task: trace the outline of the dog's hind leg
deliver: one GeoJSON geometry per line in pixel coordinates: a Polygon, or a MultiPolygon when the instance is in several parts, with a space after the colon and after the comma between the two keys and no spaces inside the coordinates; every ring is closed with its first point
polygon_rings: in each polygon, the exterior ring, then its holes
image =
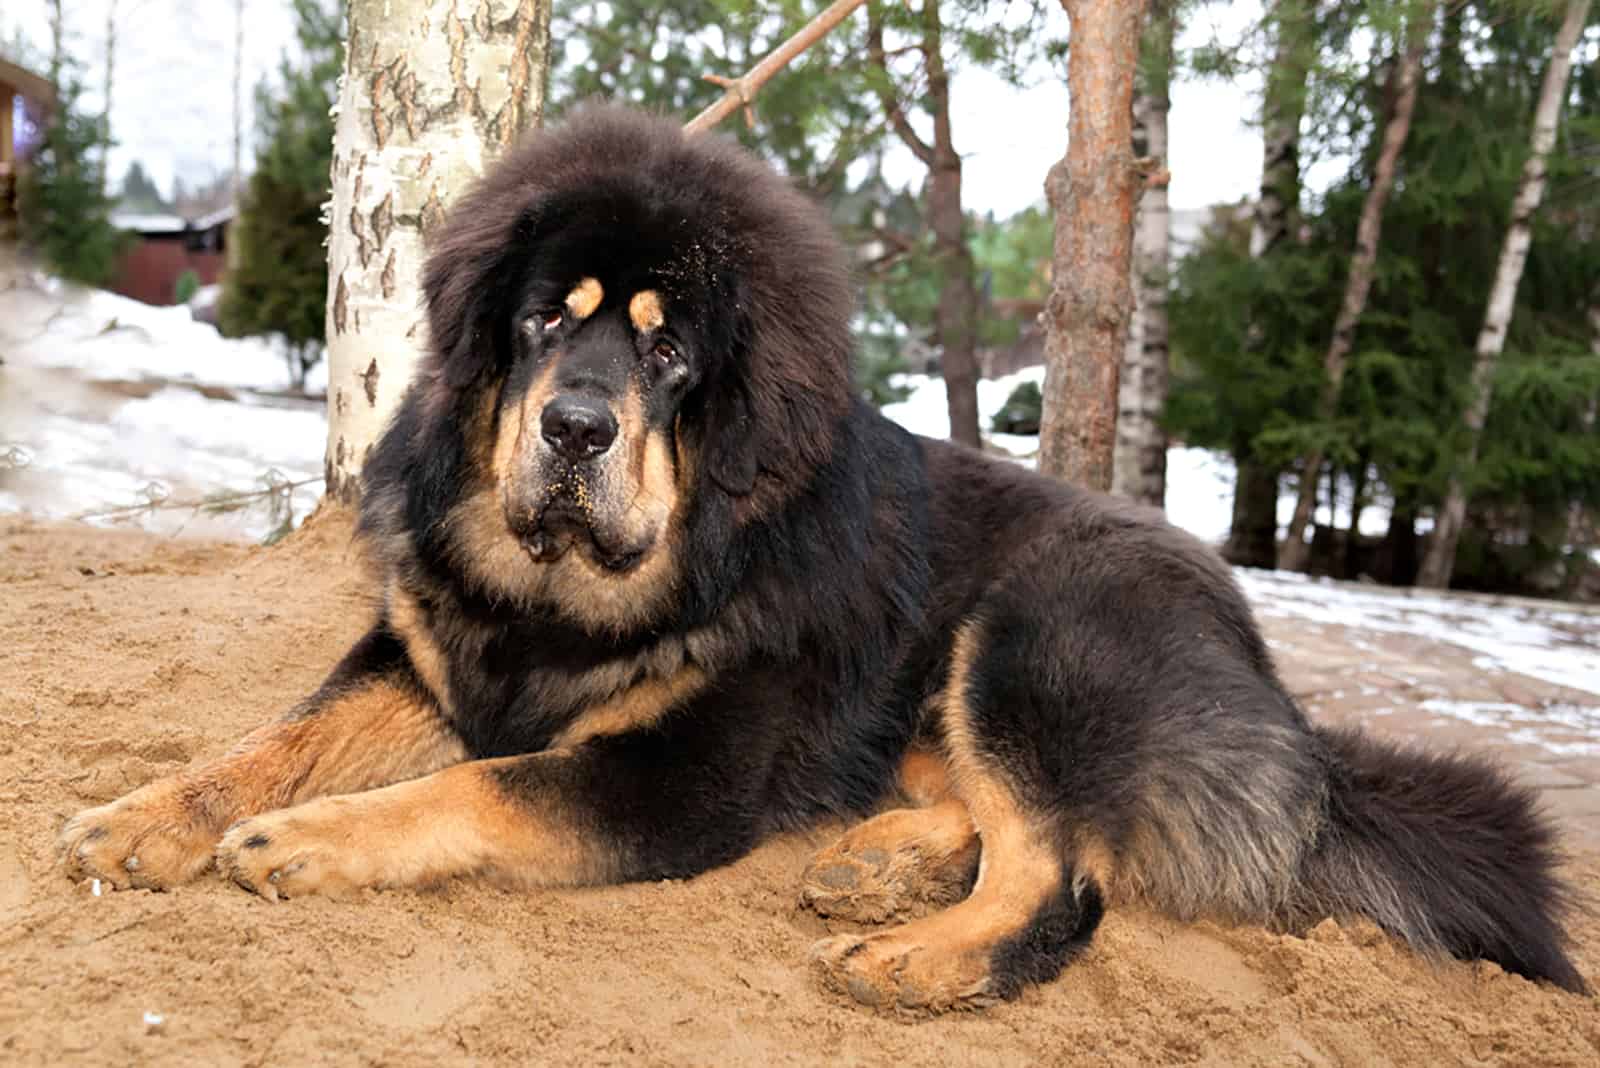
{"type": "Polygon", "coordinates": [[[1045,797],[1027,778],[1026,767],[1000,758],[976,737],[970,708],[969,675],[981,640],[976,628],[969,626],[956,641],[941,719],[946,747],[954,775],[954,795],[965,806],[982,844],[978,878],[969,898],[939,913],[871,936],[839,936],[821,942],[812,950],[825,982],[866,1004],[886,1008],[941,1010],[1014,996],[1026,984],[1050,979],[1090,941],[1104,911],[1103,886],[1110,875],[1104,853],[1072,838],[1060,824],[1030,800],[1045,797]]]}

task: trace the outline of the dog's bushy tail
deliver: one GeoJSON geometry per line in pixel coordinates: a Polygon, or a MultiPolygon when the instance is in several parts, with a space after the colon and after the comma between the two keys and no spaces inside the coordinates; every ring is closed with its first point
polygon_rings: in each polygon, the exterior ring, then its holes
{"type": "Polygon", "coordinates": [[[1553,824],[1540,812],[1534,793],[1488,762],[1464,756],[1422,753],[1351,730],[1318,728],[1329,758],[1331,785],[1326,820],[1314,849],[1304,860],[1299,903],[1304,916],[1362,913],[1419,948],[1444,951],[1462,959],[1490,959],[1507,971],[1583,993],[1587,986],[1567,955],[1563,916],[1576,902],[1558,873],[1560,858],[1553,824]]]}

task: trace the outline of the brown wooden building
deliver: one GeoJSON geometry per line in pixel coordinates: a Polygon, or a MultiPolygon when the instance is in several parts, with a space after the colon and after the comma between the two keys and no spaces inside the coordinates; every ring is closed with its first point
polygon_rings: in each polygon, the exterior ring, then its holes
{"type": "Polygon", "coordinates": [[[0,58],[0,239],[9,239],[15,234],[17,178],[33,146],[33,139],[55,102],[55,90],[47,79],[0,58]]]}
{"type": "Polygon", "coordinates": [[[202,287],[219,282],[227,266],[228,238],[235,212],[230,206],[196,219],[187,219],[174,215],[147,215],[113,214],[113,224],[137,237],[120,261],[114,278],[108,288],[112,291],[149,304],[168,305],[175,303],[178,279],[186,272],[193,271],[202,287]]]}

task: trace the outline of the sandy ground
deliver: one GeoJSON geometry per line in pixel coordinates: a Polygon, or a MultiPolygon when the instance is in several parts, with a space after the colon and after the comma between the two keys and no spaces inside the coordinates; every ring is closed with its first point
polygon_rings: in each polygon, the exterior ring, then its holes
{"type": "MultiPolygon", "coordinates": [[[[831,830],[773,841],[742,862],[694,880],[571,892],[515,893],[467,883],[430,893],[370,893],[355,901],[270,904],[211,878],[173,893],[93,893],[54,867],[52,836],[66,816],[222,749],[310,689],[365,623],[371,607],[342,517],[325,515],[273,550],[0,518],[0,1062],[10,1065],[102,1063],[227,1064],[986,1064],[1074,1063],[1595,1065],[1600,1062],[1600,1001],[1544,989],[1483,964],[1425,962],[1364,925],[1321,924],[1305,939],[1120,912],[1108,917],[1091,952],[1060,979],[1003,1006],[924,1021],[878,1016],[826,995],[808,974],[806,948],[829,928],[794,906],[800,870],[831,830]]],[[[1362,719],[1361,707],[1340,704],[1344,674],[1372,658],[1334,629],[1274,621],[1269,627],[1294,685],[1326,715],[1362,719]]],[[[1476,686],[1468,656],[1455,668],[1444,646],[1384,643],[1402,685],[1476,686]]],[[[1523,764],[1541,785],[1581,800],[1558,807],[1586,851],[1599,846],[1583,816],[1596,777],[1589,766],[1554,770],[1531,759],[1523,764]]],[[[1600,921],[1590,915],[1576,925],[1580,969],[1600,982],[1600,921]]],[[[1600,892],[1600,854],[1580,852],[1573,873],[1592,892],[1600,892]]]]}

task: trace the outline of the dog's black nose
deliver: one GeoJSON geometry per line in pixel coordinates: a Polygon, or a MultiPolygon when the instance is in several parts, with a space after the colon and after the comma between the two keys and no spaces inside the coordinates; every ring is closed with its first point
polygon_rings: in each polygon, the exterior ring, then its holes
{"type": "Polygon", "coordinates": [[[547,404],[541,415],[541,430],[543,438],[562,455],[573,461],[589,459],[605,453],[616,439],[618,424],[608,405],[596,398],[574,393],[556,397],[547,404]]]}

